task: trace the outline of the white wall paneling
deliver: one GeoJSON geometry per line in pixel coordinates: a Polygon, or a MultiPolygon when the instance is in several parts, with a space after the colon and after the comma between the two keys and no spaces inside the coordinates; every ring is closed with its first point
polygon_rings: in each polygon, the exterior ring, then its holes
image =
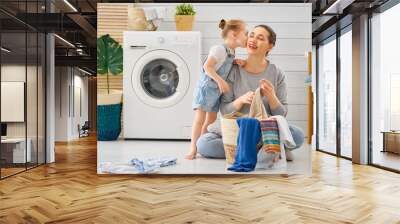
{"type": "MultiPolygon", "coordinates": [[[[312,30],[309,23],[292,23],[272,22],[267,23],[275,32],[279,34],[279,38],[284,38],[282,39],[291,38],[299,39],[303,38],[306,39],[310,39],[311,34],[312,30]]],[[[217,21],[209,22],[202,22],[196,21],[193,27],[193,31],[202,31],[202,37],[207,39],[212,38],[220,38],[221,36],[220,30],[218,27],[217,21]]],[[[158,28],[159,31],[168,31],[175,30],[175,21],[164,21],[158,28]]],[[[248,29],[257,25],[262,24],[261,22],[247,22],[245,19],[248,29]]]]}
{"type": "MultiPolygon", "coordinates": [[[[205,62],[210,46],[222,43],[218,26],[219,22],[222,18],[227,19],[241,19],[245,21],[249,30],[256,25],[261,24],[269,25],[277,34],[277,40],[276,45],[268,57],[271,63],[275,64],[283,71],[286,76],[288,91],[289,112],[287,117],[290,123],[300,126],[305,132],[307,129],[307,95],[306,86],[304,82],[307,75],[307,52],[311,51],[312,47],[311,4],[291,3],[292,4],[268,3],[197,3],[193,5],[197,13],[195,19],[193,30],[202,32],[202,49],[201,62],[205,62]]],[[[176,3],[143,3],[135,5],[139,7],[166,7],[166,18],[161,24],[158,30],[162,31],[175,30],[174,16],[176,3]]],[[[246,49],[237,49],[237,58],[246,58],[246,49]]]]}
{"type": "MultiPolygon", "coordinates": [[[[288,23],[311,23],[311,17],[312,13],[311,4],[294,3],[288,4],[281,4],[275,3],[271,4],[265,3],[213,3],[198,3],[193,5],[196,12],[196,22],[211,22],[218,21],[222,18],[229,19],[241,19],[249,23],[254,22],[265,22],[288,23]]],[[[178,3],[143,3],[135,5],[141,7],[167,7],[166,16],[165,21],[174,21],[175,8],[178,3]]]]}
{"type": "MultiPolygon", "coordinates": [[[[268,57],[271,62],[272,63],[278,66],[284,73],[289,72],[307,72],[307,58],[303,56],[272,56],[268,57]]],[[[201,61],[204,62],[207,56],[208,55],[202,55],[201,57],[201,61]]],[[[238,58],[246,58],[246,55],[237,55],[238,58]]]]}
{"type": "MultiPolygon", "coordinates": [[[[280,55],[297,56],[301,56],[305,57],[305,52],[306,52],[310,49],[308,45],[310,44],[310,39],[283,39],[278,37],[275,46],[270,53],[271,56],[280,55]]],[[[208,39],[203,37],[202,40],[202,54],[203,54],[207,55],[211,46],[218,44],[221,44],[222,39],[220,38],[216,38],[208,39]]],[[[246,54],[246,49],[240,48],[236,50],[236,54],[246,54]]]]}

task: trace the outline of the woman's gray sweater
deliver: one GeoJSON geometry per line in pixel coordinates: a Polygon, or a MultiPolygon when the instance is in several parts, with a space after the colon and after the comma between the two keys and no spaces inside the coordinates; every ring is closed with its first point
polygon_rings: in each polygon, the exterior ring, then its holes
{"type": "MultiPolygon", "coordinates": [[[[269,64],[266,69],[262,72],[257,74],[249,73],[242,68],[234,64],[228,76],[227,81],[230,87],[230,91],[221,97],[220,112],[224,115],[236,111],[233,105],[233,101],[243,95],[249,91],[255,91],[259,86],[259,80],[264,79],[268,80],[273,84],[277,98],[278,98],[282,105],[272,111],[269,106],[267,97],[263,97],[263,102],[265,106],[266,110],[269,115],[279,115],[286,116],[287,112],[287,88],[285,74],[273,64],[269,64]]],[[[238,112],[245,113],[249,112],[250,105],[244,105],[238,112]]]]}

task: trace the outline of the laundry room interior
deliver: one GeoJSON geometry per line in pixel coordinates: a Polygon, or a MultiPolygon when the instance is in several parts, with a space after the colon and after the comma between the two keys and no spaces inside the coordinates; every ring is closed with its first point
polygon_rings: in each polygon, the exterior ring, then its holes
{"type": "MultiPolygon", "coordinates": [[[[250,172],[240,172],[240,174],[311,174],[312,129],[316,126],[311,113],[315,107],[312,102],[315,93],[314,70],[312,48],[312,5],[308,3],[195,3],[191,4],[195,12],[191,28],[178,27],[177,20],[179,3],[97,3],[97,151],[97,174],[138,174],[137,167],[131,166],[134,160],[145,161],[163,160],[174,164],[162,166],[148,172],[160,174],[238,174],[227,169],[231,164],[227,159],[207,158],[199,154],[196,159],[185,159],[189,150],[195,112],[192,107],[193,96],[204,64],[212,46],[224,43],[219,26],[221,19],[228,21],[234,19],[245,21],[249,36],[257,25],[265,24],[272,28],[276,35],[276,44],[267,56],[268,61],[279,69],[284,74],[287,92],[287,123],[295,126],[304,133],[301,146],[291,151],[290,160],[282,162],[280,166],[257,168],[250,172]],[[177,31],[184,29],[191,31],[177,31]]],[[[246,60],[248,51],[245,47],[235,50],[235,58],[246,60]]],[[[215,123],[221,123],[222,116],[219,112],[215,123]]]]}

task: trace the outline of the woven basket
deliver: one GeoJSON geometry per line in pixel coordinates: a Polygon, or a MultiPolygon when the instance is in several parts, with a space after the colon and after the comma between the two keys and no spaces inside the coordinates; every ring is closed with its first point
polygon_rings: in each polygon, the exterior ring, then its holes
{"type": "Polygon", "coordinates": [[[100,141],[110,141],[118,139],[119,136],[121,131],[121,118],[122,104],[120,103],[121,104],[102,105],[98,105],[97,108],[97,140],[100,141]]]}
{"type": "Polygon", "coordinates": [[[128,30],[139,31],[146,31],[147,29],[148,23],[146,19],[145,13],[143,8],[134,7],[130,6],[132,7],[128,7],[128,30]]]}
{"type": "Polygon", "coordinates": [[[239,127],[237,123],[237,119],[243,117],[250,117],[259,119],[263,119],[268,117],[267,113],[262,100],[261,91],[259,87],[255,92],[252,103],[250,106],[249,114],[245,114],[237,112],[232,113],[227,115],[224,115],[221,119],[221,125],[222,139],[224,146],[226,161],[229,164],[234,164],[236,155],[237,142],[239,131],[239,127]]]}
{"type": "Polygon", "coordinates": [[[237,140],[239,129],[237,122],[236,123],[237,118],[239,118],[244,116],[246,115],[237,112],[235,113],[226,115],[221,118],[221,125],[222,139],[224,146],[226,161],[229,164],[233,164],[235,160],[237,143],[237,140]]]}
{"type": "Polygon", "coordinates": [[[234,145],[224,144],[224,148],[226,159],[226,163],[229,164],[233,164],[235,162],[236,152],[237,145],[234,145]]]}

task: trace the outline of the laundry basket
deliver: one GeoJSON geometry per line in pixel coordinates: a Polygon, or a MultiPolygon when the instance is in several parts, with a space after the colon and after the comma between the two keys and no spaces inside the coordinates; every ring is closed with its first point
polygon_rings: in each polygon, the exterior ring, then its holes
{"type": "Polygon", "coordinates": [[[224,115],[221,119],[221,125],[222,139],[224,146],[226,161],[229,164],[233,164],[235,161],[237,144],[237,140],[239,132],[239,127],[237,123],[237,119],[243,117],[249,117],[259,119],[264,119],[268,117],[268,115],[264,106],[261,94],[259,87],[255,92],[252,103],[251,102],[249,114],[244,114],[239,112],[235,112],[230,114],[224,115]]]}
{"type": "Polygon", "coordinates": [[[130,6],[129,8],[128,6],[128,30],[139,31],[145,31],[147,30],[148,22],[147,22],[144,9],[142,8],[130,6]]]}
{"type": "Polygon", "coordinates": [[[224,146],[226,161],[229,164],[233,164],[235,160],[237,143],[237,139],[239,131],[239,127],[236,121],[238,117],[239,118],[245,116],[244,114],[237,112],[231,114],[225,115],[221,118],[221,125],[222,139],[224,146]]]}
{"type": "Polygon", "coordinates": [[[121,104],[103,105],[97,105],[97,140],[100,141],[112,141],[118,139],[119,136],[121,132],[121,118],[122,104],[120,103],[121,104]]]}

